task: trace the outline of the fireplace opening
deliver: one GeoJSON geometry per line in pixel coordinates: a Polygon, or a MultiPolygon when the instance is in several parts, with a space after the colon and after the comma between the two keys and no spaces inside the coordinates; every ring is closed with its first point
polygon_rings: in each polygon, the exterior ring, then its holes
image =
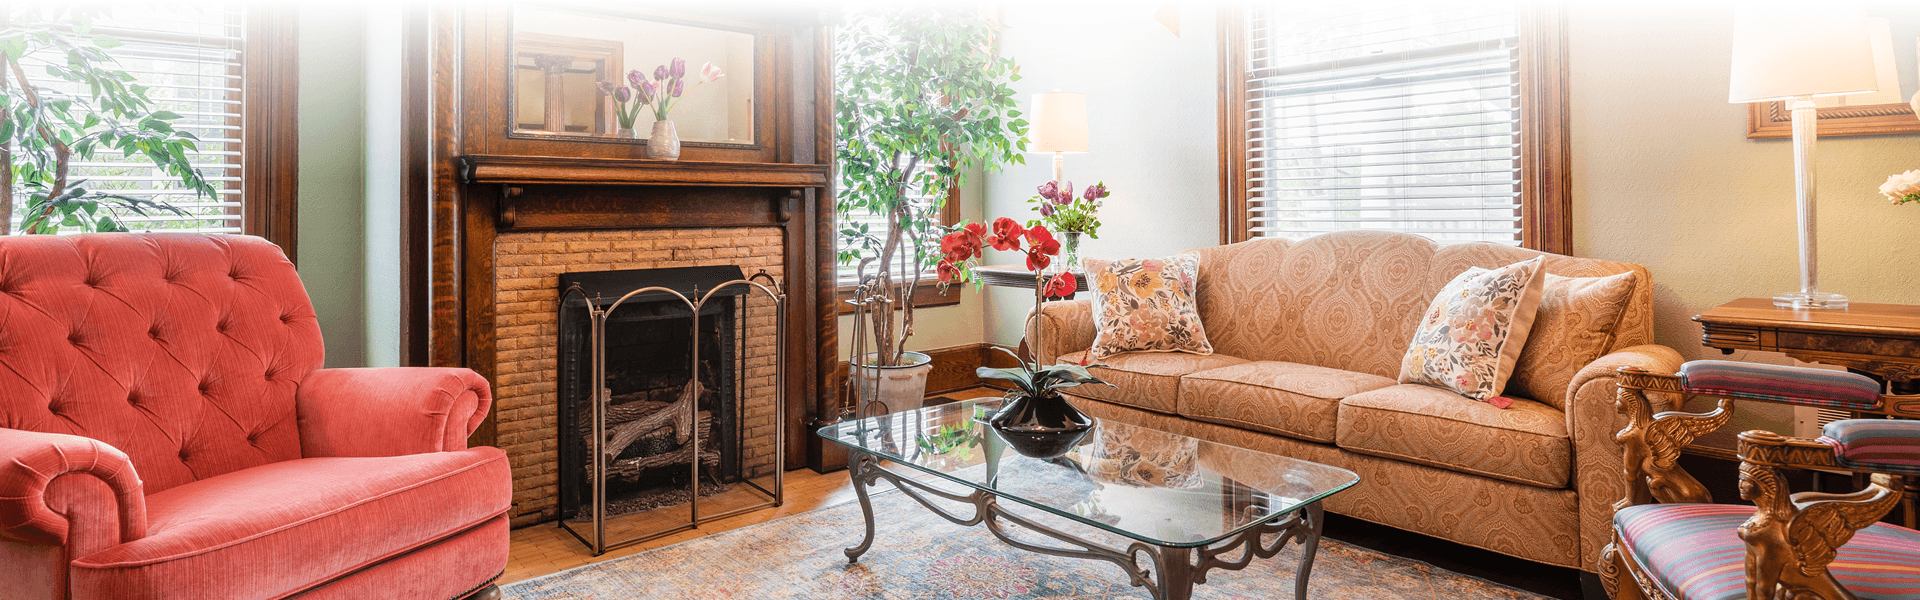
{"type": "Polygon", "coordinates": [[[593,410],[596,387],[606,391],[606,517],[611,517],[685,505],[692,497],[693,436],[698,436],[699,492],[704,497],[725,492],[744,475],[742,465],[742,397],[737,374],[743,348],[739,321],[748,287],[728,286],[702,305],[698,321],[686,302],[672,294],[656,291],[640,293],[606,314],[603,345],[604,379],[593,382],[593,320],[586,307],[589,299],[603,311],[629,292],[649,287],[668,288],[694,300],[726,282],[746,278],[737,265],[565,273],[557,278],[562,297],[557,334],[558,517],[577,522],[592,519],[593,464],[592,460],[593,410]],[[697,386],[690,379],[696,359],[699,365],[697,386]],[[567,293],[576,286],[584,293],[567,293]]]}

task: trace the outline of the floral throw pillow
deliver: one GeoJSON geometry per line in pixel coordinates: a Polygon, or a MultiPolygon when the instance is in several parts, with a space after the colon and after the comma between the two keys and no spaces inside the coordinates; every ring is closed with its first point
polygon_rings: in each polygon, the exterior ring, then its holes
{"type": "Polygon", "coordinates": [[[1430,304],[1403,360],[1398,382],[1422,384],[1450,390],[1475,400],[1486,401],[1500,395],[1513,370],[1529,334],[1541,299],[1545,280],[1541,259],[1536,258],[1491,270],[1473,268],[1451,280],[1430,304]]]}
{"type": "Polygon", "coordinates": [[[1192,252],[1161,259],[1130,259],[1115,261],[1085,259],[1084,268],[1088,278],[1097,336],[1089,354],[1094,361],[1125,352],[1185,352],[1209,356],[1212,351],[1197,311],[1195,295],[1200,257],[1192,252]]]}

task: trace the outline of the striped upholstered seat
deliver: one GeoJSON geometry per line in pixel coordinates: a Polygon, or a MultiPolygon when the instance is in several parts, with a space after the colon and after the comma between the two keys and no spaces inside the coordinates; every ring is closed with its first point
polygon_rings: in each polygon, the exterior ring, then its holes
{"type": "MultiPolygon", "coordinates": [[[[1670,597],[1683,600],[1745,600],[1745,547],[1735,530],[1755,512],[1752,506],[1709,504],[1647,504],[1618,510],[1614,520],[1623,545],[1622,552],[1633,559],[1670,597]]],[[[1829,568],[1837,580],[1860,598],[1870,600],[1920,600],[1920,532],[1879,522],[1857,533],[1839,552],[1829,568]]]]}
{"type": "Polygon", "coordinates": [[[1822,439],[1834,445],[1836,462],[1845,467],[1910,474],[1920,474],[1920,421],[1877,419],[1850,419],[1831,422],[1824,427],[1822,439]]]}
{"type": "Polygon", "coordinates": [[[1880,385],[1869,377],[1844,371],[1729,361],[1701,360],[1684,363],[1676,375],[1681,378],[1683,391],[1694,393],[1807,405],[1870,410],[1877,409],[1881,406],[1880,385]]]}

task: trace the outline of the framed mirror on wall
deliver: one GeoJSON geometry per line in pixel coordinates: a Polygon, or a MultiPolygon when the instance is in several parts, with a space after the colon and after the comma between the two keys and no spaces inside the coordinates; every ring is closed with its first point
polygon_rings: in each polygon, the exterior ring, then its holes
{"type": "MultiPolygon", "coordinates": [[[[1869,26],[1880,90],[1873,93],[1816,98],[1819,137],[1920,133],[1920,116],[1916,116],[1915,96],[1920,93],[1920,5],[1909,1],[1867,2],[1869,26]]],[[[1791,112],[1783,101],[1750,104],[1748,139],[1791,138],[1791,112]]]]}
{"type": "Polygon", "coordinates": [[[683,145],[729,148],[758,148],[761,144],[756,95],[760,34],[753,30],[679,20],[666,16],[606,9],[583,9],[546,6],[517,6],[511,9],[510,27],[509,138],[558,139],[614,143],[644,143],[665,101],[665,118],[673,122],[683,145]],[[676,58],[685,62],[676,87],[645,94],[638,83],[655,84],[657,72],[668,71],[676,58]]]}

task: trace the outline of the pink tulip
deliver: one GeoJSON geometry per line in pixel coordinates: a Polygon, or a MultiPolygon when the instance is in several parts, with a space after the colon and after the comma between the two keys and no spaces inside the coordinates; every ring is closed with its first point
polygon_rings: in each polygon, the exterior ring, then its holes
{"type": "Polygon", "coordinates": [[[1062,184],[1059,191],[1058,197],[1062,204],[1070,203],[1073,198],[1073,189],[1071,180],[1063,183],[1062,184]]]}
{"type": "Polygon", "coordinates": [[[711,82],[716,81],[725,76],[720,69],[716,67],[710,62],[706,62],[701,69],[701,78],[703,82],[711,82]]]}

